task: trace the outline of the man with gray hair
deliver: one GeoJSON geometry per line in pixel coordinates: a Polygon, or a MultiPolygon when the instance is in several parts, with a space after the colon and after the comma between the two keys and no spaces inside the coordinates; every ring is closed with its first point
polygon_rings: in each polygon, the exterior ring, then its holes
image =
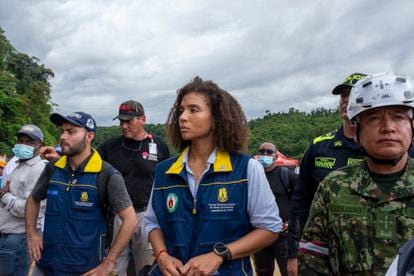
{"type": "MultiPolygon", "coordinates": [[[[117,266],[115,270],[118,275],[127,275],[127,271],[130,260],[129,256],[132,255],[136,274],[154,261],[153,251],[147,238],[144,233],[144,215],[149,199],[154,178],[154,171],[158,163],[170,157],[169,149],[167,145],[161,138],[146,131],[145,127],[146,121],[146,116],[142,104],[133,100],[129,100],[120,104],[118,114],[113,120],[119,119],[119,124],[122,134],[121,136],[112,138],[104,142],[99,149],[102,159],[106,161],[116,168],[123,176],[127,190],[132,202],[138,222],[135,232],[128,246],[123,252],[117,262],[117,266]]],[[[115,216],[114,225],[114,234],[117,234],[120,224],[119,217],[115,216]]]]}
{"type": "MultiPolygon", "coordinates": [[[[38,154],[39,149],[43,143],[43,134],[39,127],[32,125],[23,125],[17,133],[17,141],[12,150],[15,155],[18,159],[17,166],[10,175],[6,184],[0,191],[0,275],[27,275],[30,265],[30,260],[27,248],[24,215],[24,211],[26,200],[45,167],[46,161],[42,160],[38,154]]],[[[42,208],[37,221],[36,229],[39,230],[43,228],[44,207],[42,208]]]]}

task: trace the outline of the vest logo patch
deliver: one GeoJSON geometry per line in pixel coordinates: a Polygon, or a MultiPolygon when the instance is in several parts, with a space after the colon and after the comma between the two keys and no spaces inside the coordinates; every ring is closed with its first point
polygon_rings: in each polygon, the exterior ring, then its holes
{"type": "Polygon", "coordinates": [[[218,201],[223,203],[227,201],[228,199],[227,191],[226,188],[220,188],[218,192],[218,198],[217,196],[218,201]]]}
{"type": "Polygon", "coordinates": [[[86,192],[82,192],[80,198],[81,201],[83,202],[87,202],[88,200],[88,193],[86,192]]]}
{"type": "Polygon", "coordinates": [[[172,213],[173,212],[175,211],[178,205],[178,200],[179,202],[177,195],[174,193],[169,193],[167,196],[166,204],[168,212],[172,213]]]}
{"type": "Polygon", "coordinates": [[[94,202],[89,201],[89,197],[88,192],[81,192],[81,193],[79,197],[79,201],[74,201],[74,204],[76,208],[85,209],[89,209],[93,207],[94,207],[94,202]]]}
{"type": "Polygon", "coordinates": [[[326,157],[316,157],[315,160],[315,167],[321,168],[332,169],[333,169],[335,164],[336,158],[326,157]]]}

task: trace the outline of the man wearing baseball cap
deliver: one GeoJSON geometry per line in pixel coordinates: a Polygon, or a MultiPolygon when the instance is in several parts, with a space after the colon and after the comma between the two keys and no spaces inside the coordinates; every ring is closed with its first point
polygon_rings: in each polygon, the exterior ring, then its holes
{"type": "Polygon", "coordinates": [[[75,112],[67,116],[55,113],[50,116],[50,120],[60,128],[60,143],[62,156],[48,164],[28,199],[26,206],[26,225],[28,241],[29,254],[37,263],[35,275],[74,275],[87,274],[106,275],[111,273],[119,255],[128,243],[136,226],[135,214],[121,175],[109,164],[102,160],[98,152],[90,146],[96,134],[96,123],[92,116],[83,112],[75,112]],[[113,245],[106,256],[107,213],[112,211],[118,214],[122,221],[122,225],[113,245]],[[40,204],[43,199],[47,199],[44,234],[40,236],[34,227],[40,204]]]}
{"type": "MultiPolygon", "coordinates": [[[[5,186],[0,191],[0,271],[0,275],[27,275],[30,265],[30,259],[27,253],[27,247],[24,217],[26,200],[45,167],[46,161],[42,160],[38,154],[39,149],[43,143],[43,134],[39,127],[35,125],[23,125],[16,134],[17,141],[12,150],[15,155],[18,159],[15,169],[7,177],[5,186]]],[[[44,207],[39,213],[39,218],[33,221],[33,228],[38,232],[43,226],[44,207]]]]}
{"type": "Polygon", "coordinates": [[[332,95],[340,95],[339,109],[342,119],[342,126],[338,129],[327,134],[315,138],[304,154],[301,162],[298,182],[292,195],[290,212],[289,217],[289,231],[288,235],[289,247],[289,254],[288,269],[291,275],[297,275],[297,252],[301,233],[308,217],[311,204],[315,193],[320,183],[328,173],[336,169],[361,161],[364,155],[360,145],[354,142],[351,130],[351,126],[347,114],[347,107],[351,89],[359,80],[363,79],[366,75],[361,73],[353,73],[346,78],[343,83],[339,84],[332,91],[332,95]]]}
{"type": "MultiPolygon", "coordinates": [[[[131,198],[138,222],[138,226],[129,245],[124,251],[118,261],[115,271],[120,275],[126,275],[129,261],[130,252],[133,254],[136,274],[146,265],[152,264],[154,257],[147,238],[142,230],[144,227],[144,215],[149,199],[152,187],[154,173],[156,165],[169,157],[169,150],[167,144],[159,137],[147,132],[144,127],[146,122],[146,116],[142,104],[133,100],[129,100],[120,104],[118,114],[114,119],[119,119],[119,123],[122,133],[120,137],[112,138],[108,140],[99,148],[99,152],[104,160],[108,162],[116,168],[122,175],[125,180],[127,190],[131,198]]],[[[118,231],[120,224],[119,218],[115,217],[114,224],[114,234],[118,231]]]]}

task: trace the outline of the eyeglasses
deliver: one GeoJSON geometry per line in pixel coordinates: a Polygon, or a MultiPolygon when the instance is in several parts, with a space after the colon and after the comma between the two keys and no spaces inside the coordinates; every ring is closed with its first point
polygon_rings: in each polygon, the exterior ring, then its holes
{"type": "Polygon", "coordinates": [[[275,153],[275,151],[271,149],[260,149],[259,148],[258,153],[262,154],[266,154],[270,155],[275,153]]]}

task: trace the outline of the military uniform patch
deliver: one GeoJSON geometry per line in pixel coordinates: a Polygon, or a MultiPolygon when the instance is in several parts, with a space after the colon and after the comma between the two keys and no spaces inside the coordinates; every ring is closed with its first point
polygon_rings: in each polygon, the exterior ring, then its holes
{"type": "Polygon", "coordinates": [[[333,168],[335,164],[336,158],[326,157],[316,157],[315,160],[315,167],[321,168],[332,169],[334,169],[333,168]]]}
{"type": "Polygon", "coordinates": [[[347,161],[347,165],[351,165],[359,163],[363,161],[363,159],[352,158],[348,158],[347,161]]]}

